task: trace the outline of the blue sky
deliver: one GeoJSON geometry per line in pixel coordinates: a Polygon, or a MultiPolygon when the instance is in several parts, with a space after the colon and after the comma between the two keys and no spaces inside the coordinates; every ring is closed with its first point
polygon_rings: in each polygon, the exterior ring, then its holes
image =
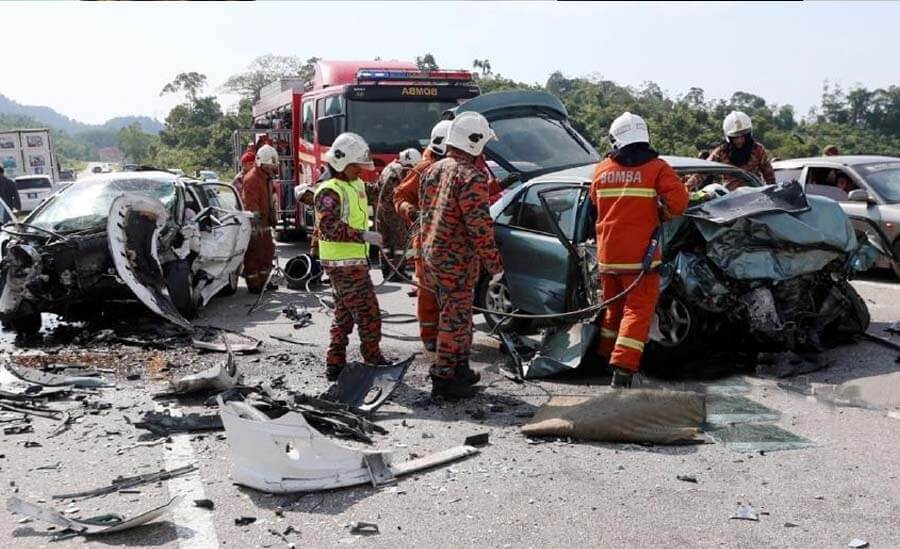
{"type": "MultiPolygon", "coordinates": [[[[241,71],[255,56],[270,53],[345,59],[409,59],[431,51],[443,68],[470,68],[473,58],[489,58],[496,73],[522,81],[543,82],[554,69],[571,76],[598,74],[622,84],[637,85],[650,79],[672,94],[681,94],[693,86],[704,88],[707,98],[729,97],[735,90],[750,91],[778,104],[791,103],[801,115],[818,102],[824,79],[849,87],[858,83],[870,88],[900,84],[900,32],[900,3],[879,2],[733,3],[687,3],[407,2],[305,3],[285,1],[260,1],[252,3],[0,2],[0,42],[3,46],[0,92],[22,103],[47,105],[79,120],[95,123],[123,114],[143,114],[163,118],[175,100],[158,96],[161,89],[176,73],[190,70],[207,74],[212,92],[230,75],[241,71]]],[[[227,106],[234,98],[222,97],[227,106]]]]}

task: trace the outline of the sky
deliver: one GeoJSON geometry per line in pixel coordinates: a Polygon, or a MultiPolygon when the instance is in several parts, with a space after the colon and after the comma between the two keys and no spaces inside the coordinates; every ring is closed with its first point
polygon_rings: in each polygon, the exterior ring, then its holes
{"type": "MultiPolygon", "coordinates": [[[[704,88],[707,98],[726,98],[738,90],[758,94],[771,103],[794,105],[801,116],[819,101],[824,79],[849,87],[858,84],[871,88],[900,84],[900,32],[900,2],[718,3],[392,2],[301,2],[260,0],[256,2],[0,2],[0,41],[5,49],[1,62],[0,93],[20,103],[49,106],[81,122],[101,123],[114,116],[143,114],[162,120],[179,98],[159,95],[164,85],[180,72],[195,71],[208,75],[208,92],[217,94],[228,76],[243,71],[253,58],[267,53],[338,59],[412,59],[430,51],[442,68],[471,68],[473,58],[488,58],[495,73],[520,81],[542,83],[556,69],[568,76],[598,75],[621,84],[637,86],[649,79],[674,96],[694,87],[704,88]]],[[[222,96],[224,106],[234,105],[234,97],[222,96]]]]}

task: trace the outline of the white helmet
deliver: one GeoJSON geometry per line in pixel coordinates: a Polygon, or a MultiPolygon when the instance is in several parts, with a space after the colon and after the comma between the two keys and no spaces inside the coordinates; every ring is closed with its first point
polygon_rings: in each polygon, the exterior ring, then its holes
{"type": "Polygon", "coordinates": [[[402,166],[409,167],[413,167],[419,163],[422,159],[422,155],[417,149],[413,148],[409,148],[400,152],[398,157],[398,161],[402,166]]]}
{"type": "Polygon", "coordinates": [[[473,156],[479,156],[490,139],[496,139],[496,135],[490,127],[489,123],[481,114],[473,112],[463,112],[456,116],[450,124],[446,141],[447,145],[453,147],[473,156]]]}
{"type": "Polygon", "coordinates": [[[751,118],[746,114],[740,111],[733,111],[725,117],[723,124],[723,130],[726,140],[732,137],[748,134],[752,131],[752,125],[751,118]]]}
{"type": "Polygon", "coordinates": [[[442,156],[446,154],[446,140],[451,122],[448,120],[442,120],[433,127],[431,134],[431,138],[429,148],[435,153],[442,156]]]}
{"type": "Polygon", "coordinates": [[[643,118],[626,111],[612,122],[609,131],[609,139],[614,148],[618,149],[634,143],[650,143],[650,138],[648,128],[643,118]]]}
{"type": "Polygon", "coordinates": [[[257,150],[255,158],[255,166],[263,166],[278,167],[278,154],[275,148],[269,145],[264,145],[257,150]]]}
{"type": "Polygon", "coordinates": [[[335,140],[325,155],[326,162],[336,171],[341,172],[349,165],[356,164],[364,168],[372,169],[374,165],[371,158],[369,147],[363,138],[357,134],[350,132],[346,132],[339,135],[335,140]]]}

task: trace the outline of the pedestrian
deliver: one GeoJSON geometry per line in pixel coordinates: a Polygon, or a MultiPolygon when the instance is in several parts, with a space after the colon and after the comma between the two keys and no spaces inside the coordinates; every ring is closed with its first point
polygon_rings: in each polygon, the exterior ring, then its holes
{"type": "Polygon", "coordinates": [[[326,376],[329,381],[336,381],[346,364],[346,350],[354,324],[358,328],[362,358],[367,364],[380,365],[388,364],[380,349],[381,331],[380,311],[373,284],[369,275],[368,254],[369,245],[381,246],[383,239],[380,233],[368,230],[368,206],[373,187],[368,187],[360,178],[361,170],[373,168],[369,147],[362,137],[354,133],[346,132],[337,137],[324,157],[332,170],[333,177],[318,184],[314,196],[319,259],[330,279],[335,302],[335,307],[326,359],[326,376]]]}
{"type": "Polygon", "coordinates": [[[496,137],[484,116],[473,112],[466,112],[457,116],[450,124],[446,140],[447,156],[434,164],[423,174],[419,190],[420,230],[423,287],[435,293],[439,310],[436,361],[431,367],[432,395],[450,398],[467,398],[475,395],[474,386],[481,377],[470,368],[469,357],[472,341],[474,287],[483,268],[497,280],[503,273],[502,261],[496,246],[488,204],[489,199],[488,176],[475,164],[487,142],[496,137]]]}
{"type": "Polygon", "coordinates": [[[823,152],[823,156],[836,156],[840,155],[839,148],[835,145],[831,144],[824,147],[823,152]]]}
{"type": "Polygon", "coordinates": [[[384,236],[383,256],[381,260],[383,278],[387,281],[401,281],[402,279],[387,262],[386,257],[396,269],[402,268],[403,253],[407,250],[408,232],[405,222],[394,209],[393,200],[394,191],[412,169],[422,161],[422,154],[416,149],[410,148],[401,151],[397,158],[383,169],[377,181],[378,195],[376,224],[377,230],[384,236]]]}
{"type": "MultiPolygon", "coordinates": [[[[589,196],[597,210],[596,235],[602,301],[609,300],[634,284],[642,269],[643,258],[660,225],[660,218],[668,219],[683,213],[688,203],[688,194],[679,177],[651,146],[647,125],[640,116],[626,112],[611,123],[609,138],[614,147],[613,152],[596,167],[589,196]]],[[[660,275],[651,270],[621,299],[610,303],[603,314],[598,354],[613,367],[612,388],[630,388],[633,375],[638,371],[643,350],[646,343],[660,292],[660,275]]],[[[661,255],[658,246],[654,253],[651,266],[655,268],[660,262],[661,255]]]]}
{"type": "Polygon", "coordinates": [[[239,195],[242,191],[244,177],[253,167],[255,163],[255,148],[253,152],[249,150],[242,155],[240,160],[241,166],[241,171],[236,174],[231,183],[239,195]]]}
{"type": "Polygon", "coordinates": [[[253,213],[251,237],[245,257],[243,273],[250,293],[260,294],[264,289],[275,289],[275,287],[264,288],[271,272],[275,254],[275,247],[272,235],[272,226],[275,219],[273,201],[272,179],[278,175],[279,165],[277,153],[273,147],[265,145],[258,149],[254,159],[255,166],[244,175],[242,181],[242,199],[245,210],[253,213]]]}
{"type": "Polygon", "coordinates": [[[17,187],[14,181],[5,176],[5,169],[0,165],[0,197],[6,206],[2,215],[4,223],[9,222],[14,220],[10,216],[21,209],[21,202],[17,187]]]}
{"type": "MultiPolygon", "coordinates": [[[[776,182],[774,171],[767,151],[762,144],[754,140],[752,132],[752,121],[748,115],[739,111],[733,111],[723,120],[723,131],[726,139],[725,143],[715,148],[710,154],[708,160],[728,164],[742,169],[758,177],[768,184],[772,184],[776,182]]],[[[731,191],[745,184],[743,179],[725,176],[727,190],[731,191]]],[[[704,179],[701,175],[695,175],[690,178],[687,183],[689,190],[697,192],[704,179]]]]}
{"type": "MultiPolygon", "coordinates": [[[[395,211],[410,227],[417,222],[419,214],[419,193],[421,176],[431,165],[445,157],[447,132],[450,126],[450,121],[442,120],[433,127],[429,143],[420,162],[408,172],[401,184],[395,189],[392,198],[395,211]]],[[[419,324],[420,338],[426,350],[434,353],[437,348],[437,336],[438,308],[434,293],[427,291],[417,291],[417,317],[419,324]]],[[[421,287],[424,283],[422,269],[419,236],[419,231],[415,228],[411,245],[416,278],[421,287]]]]}

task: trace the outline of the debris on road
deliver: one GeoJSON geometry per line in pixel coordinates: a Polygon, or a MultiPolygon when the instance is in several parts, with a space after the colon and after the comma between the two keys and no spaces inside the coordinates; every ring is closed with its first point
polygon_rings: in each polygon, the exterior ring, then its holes
{"type": "Polygon", "coordinates": [[[50,496],[54,499],[65,499],[88,498],[111,493],[124,489],[159,481],[171,479],[197,470],[196,465],[192,464],[186,466],[177,468],[170,471],[164,470],[155,473],[151,473],[122,478],[122,476],[112,481],[110,485],[96,489],[73,493],[56,495],[50,496]]]}
{"type": "Polygon", "coordinates": [[[315,345],[314,343],[298,340],[290,337],[277,335],[270,335],[270,338],[275,340],[293,344],[310,346],[315,345]]]}
{"type": "Polygon", "coordinates": [[[243,402],[220,402],[220,411],[232,457],[232,481],[268,493],[285,493],[324,490],[371,483],[376,486],[391,482],[392,478],[424,470],[464,458],[479,453],[475,447],[459,446],[421,458],[393,464],[391,452],[365,452],[337,444],[311,427],[300,413],[290,412],[273,421],[261,411],[243,402]],[[272,451],[273,444],[277,445],[278,451],[272,451]]]}
{"type": "MultiPolygon", "coordinates": [[[[489,442],[489,433],[487,432],[467,436],[463,444],[466,446],[470,446],[479,447],[487,445],[489,442]]],[[[423,438],[425,438],[424,433],[423,434],[423,438]]]]}
{"type": "Polygon", "coordinates": [[[167,437],[173,434],[223,430],[223,426],[221,420],[217,414],[207,414],[193,413],[176,416],[170,414],[169,410],[161,412],[151,411],[145,413],[140,422],[135,422],[134,427],[147,430],[157,435],[167,437]]]}
{"type": "Polygon", "coordinates": [[[214,509],[215,505],[213,501],[209,499],[196,499],[198,500],[193,500],[194,506],[205,509],[212,510],[214,509]]]}
{"type": "Polygon", "coordinates": [[[860,549],[868,547],[869,543],[859,538],[855,538],[848,543],[848,547],[852,549],[860,549]]]}
{"type": "Polygon", "coordinates": [[[662,444],[702,443],[701,426],[705,419],[705,396],[696,393],[661,390],[637,389],[629,391],[609,391],[592,398],[580,397],[555,396],[537,410],[531,421],[522,427],[522,433],[527,437],[554,436],[613,442],[646,442],[662,444]]]}
{"type": "Polygon", "coordinates": [[[17,378],[26,383],[33,385],[38,385],[48,387],[74,387],[85,388],[108,387],[110,386],[104,378],[98,377],[67,376],[43,372],[39,370],[30,368],[18,367],[10,363],[6,363],[2,368],[17,378]]]}
{"type": "Polygon", "coordinates": [[[251,336],[220,328],[209,326],[195,326],[193,331],[192,344],[195,348],[206,351],[225,353],[229,351],[239,354],[245,354],[258,352],[262,344],[261,340],[251,336]]]}
{"type": "Polygon", "coordinates": [[[408,368],[412,365],[415,354],[403,361],[389,366],[375,366],[357,362],[349,364],[343,368],[337,381],[323,394],[321,398],[343,403],[364,413],[372,413],[386,401],[401,382],[408,368]]]}
{"type": "Polygon", "coordinates": [[[62,513],[26,502],[15,497],[10,497],[7,501],[7,509],[11,512],[47,522],[63,528],[63,531],[53,534],[53,540],[79,535],[90,536],[107,534],[124,531],[150,522],[162,516],[174,508],[182,497],[177,495],[164,505],[147,511],[129,519],[117,514],[107,514],[92,518],[84,519],[74,519],[66,517],[62,513]]]}
{"type": "Polygon", "coordinates": [[[241,383],[242,377],[237,370],[233,355],[229,352],[227,362],[223,365],[218,365],[198,373],[175,380],[170,381],[170,392],[156,395],[158,397],[174,395],[182,396],[203,391],[224,391],[232,388],[241,383]]]}
{"type": "Polygon", "coordinates": [[[358,521],[349,523],[348,528],[350,529],[350,533],[356,535],[371,535],[380,534],[378,525],[374,523],[358,521]]]}
{"type": "Polygon", "coordinates": [[[698,483],[698,481],[696,477],[692,475],[678,475],[677,474],[676,479],[680,481],[692,483],[698,483]]]}
{"type": "Polygon", "coordinates": [[[740,505],[731,519],[754,521],[759,521],[758,514],[751,505],[740,505]]]}
{"type": "Polygon", "coordinates": [[[235,525],[240,526],[245,526],[256,522],[257,518],[249,516],[244,516],[234,519],[235,525]]]}

